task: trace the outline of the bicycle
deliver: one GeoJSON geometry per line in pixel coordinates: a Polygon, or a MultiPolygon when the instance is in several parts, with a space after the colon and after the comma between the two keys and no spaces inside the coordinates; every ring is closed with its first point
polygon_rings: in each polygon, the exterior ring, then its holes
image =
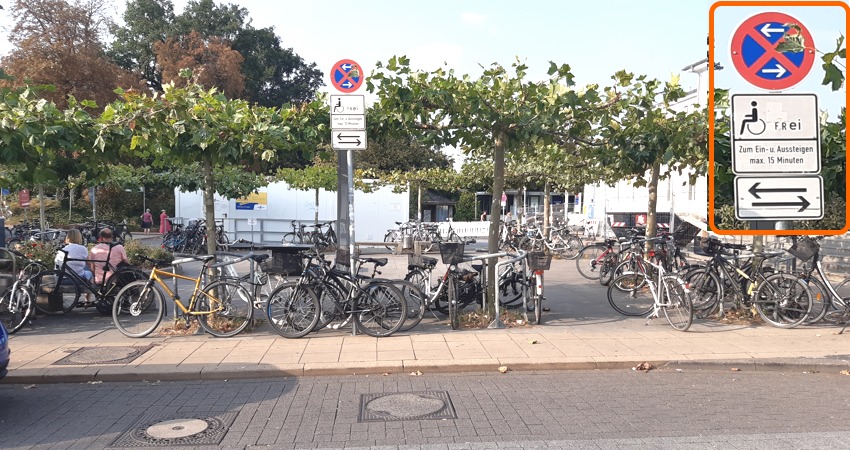
{"type": "Polygon", "coordinates": [[[525,235],[519,245],[522,249],[530,251],[544,251],[548,250],[550,253],[566,259],[572,259],[576,258],[582,248],[582,244],[581,240],[574,236],[569,235],[565,238],[559,233],[552,234],[552,238],[546,238],[539,227],[527,228],[525,235]]]}
{"type": "Polygon", "coordinates": [[[102,314],[106,315],[110,314],[113,300],[116,294],[129,283],[146,277],[142,271],[133,267],[127,267],[115,268],[110,265],[109,260],[112,248],[118,243],[110,243],[106,260],[78,259],[68,257],[67,252],[62,249],[57,250],[66,254],[58,269],[43,270],[34,275],[31,284],[36,295],[34,306],[37,311],[44,314],[64,314],[77,307],[88,307],[93,306],[102,314]],[[67,263],[75,261],[90,262],[94,261],[104,263],[104,271],[112,275],[102,277],[103,281],[99,283],[85,278],[69,267],[67,263]],[[95,297],[94,302],[80,302],[80,296],[86,291],[95,297]]]}
{"type": "Polygon", "coordinates": [[[254,300],[254,308],[265,311],[265,306],[271,293],[278,287],[287,281],[287,272],[283,269],[276,267],[269,267],[265,261],[271,256],[267,254],[254,254],[242,255],[225,252],[216,252],[216,258],[221,261],[226,261],[231,263],[223,267],[219,276],[235,280],[245,285],[254,300]],[[236,269],[236,263],[246,260],[249,261],[249,271],[244,275],[239,275],[236,269]]]}
{"type": "Polygon", "coordinates": [[[811,292],[805,281],[793,274],[782,272],[775,272],[762,266],[765,259],[778,256],[782,252],[758,252],[743,257],[753,261],[740,267],[736,264],[742,256],[738,252],[749,249],[746,245],[724,243],[714,237],[695,241],[695,248],[701,248],[701,253],[711,257],[706,263],[705,268],[693,269],[687,273],[687,279],[694,293],[694,309],[705,316],[718,309],[722,310],[722,304],[727,294],[727,289],[732,291],[735,302],[739,302],[748,307],[754,307],[764,321],[780,328],[793,328],[804,322],[811,311],[813,302],[811,292]],[[734,263],[723,257],[724,254],[731,254],[734,263]]]}
{"type": "Polygon", "coordinates": [[[833,287],[823,268],[819,243],[825,236],[812,237],[806,236],[801,237],[791,236],[793,245],[786,251],[802,262],[805,266],[799,271],[799,275],[809,286],[812,291],[813,308],[805,322],[811,324],[822,320],[829,323],[837,324],[844,323],[844,327],[836,334],[843,334],[848,325],[850,317],[850,297],[842,296],[839,292],[846,292],[846,287],[850,285],[850,277],[846,278],[833,287]],[[813,306],[819,304],[820,309],[815,311],[813,306]],[[815,272],[819,277],[814,277],[815,272]]]}
{"type": "Polygon", "coordinates": [[[169,262],[143,257],[154,264],[148,279],[133,282],[124,287],[118,294],[113,305],[112,316],[117,329],[126,336],[136,338],[145,337],[157,329],[167,312],[164,294],[174,300],[174,323],[184,318],[187,328],[192,318],[197,318],[201,328],[215,337],[230,337],[242,332],[251,322],[253,316],[254,304],[249,292],[237,281],[225,278],[205,283],[206,273],[211,269],[218,269],[233,263],[229,261],[210,264],[216,257],[211,255],[190,256],[169,262]],[[177,266],[192,262],[201,262],[202,266],[197,277],[191,277],[175,273],[177,266]],[[177,280],[191,281],[194,285],[191,295],[186,306],[180,299],[177,280]],[[173,292],[162,279],[173,278],[173,292]],[[161,268],[167,265],[173,266],[172,273],[161,268]]]}
{"type": "Polygon", "coordinates": [[[16,261],[26,259],[23,254],[10,249],[0,248],[0,255],[5,254],[1,260],[10,265],[10,272],[14,277],[11,284],[0,296],[0,319],[7,331],[11,334],[22,328],[25,323],[33,318],[33,310],[35,301],[33,288],[30,281],[34,272],[38,272],[47,268],[42,264],[30,260],[18,270],[16,261]]]}
{"type": "MultiPolygon", "coordinates": [[[[647,316],[646,325],[651,320],[660,316],[662,311],[670,326],[679,331],[687,331],[691,326],[693,319],[692,295],[684,279],[676,274],[667,274],[663,264],[656,264],[646,259],[646,264],[653,269],[652,273],[642,272],[628,272],[614,279],[608,287],[608,299],[611,306],[618,312],[627,316],[647,316]]],[[[654,255],[654,251],[649,251],[650,260],[654,255]]]]}
{"type": "MultiPolygon", "coordinates": [[[[340,319],[342,323],[338,328],[352,320],[355,330],[374,337],[390,336],[402,327],[407,313],[407,308],[404,296],[395,286],[381,281],[361,278],[334,267],[318,252],[302,254],[309,260],[302,275],[297,281],[285,283],[271,294],[267,308],[267,315],[272,326],[282,337],[299,338],[322,327],[318,323],[340,319]]],[[[359,258],[357,263],[372,262],[378,267],[387,264],[386,258],[359,258]]]]}

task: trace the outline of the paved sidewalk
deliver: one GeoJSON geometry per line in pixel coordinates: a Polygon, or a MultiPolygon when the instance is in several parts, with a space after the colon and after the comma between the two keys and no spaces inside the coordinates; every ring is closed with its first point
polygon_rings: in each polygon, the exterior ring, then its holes
{"type": "MultiPolygon", "coordinates": [[[[509,328],[451,331],[444,319],[429,315],[413,330],[384,338],[351,335],[351,330],[324,330],[296,340],[279,337],[267,324],[232,338],[216,338],[206,335],[126,338],[113,328],[111,317],[102,316],[93,309],[75,310],[62,317],[39,317],[32,327],[26,327],[11,337],[12,359],[5,383],[223,379],[315,375],[477,371],[495,371],[502,365],[514,370],[631,368],[645,361],[657,366],[735,368],[742,370],[763,370],[768,369],[838,371],[850,368],[850,335],[837,335],[838,328],[831,326],[806,326],[788,330],[768,326],[728,325],[698,319],[687,333],[677,332],[662,318],[644,325],[646,319],[622,317],[607,304],[606,288],[579,276],[574,261],[555,261],[546,276],[547,311],[544,325],[509,328]],[[127,357],[128,363],[110,362],[127,357]]],[[[407,270],[407,256],[390,256],[390,264],[382,270],[382,277],[402,277],[407,270]]]]}

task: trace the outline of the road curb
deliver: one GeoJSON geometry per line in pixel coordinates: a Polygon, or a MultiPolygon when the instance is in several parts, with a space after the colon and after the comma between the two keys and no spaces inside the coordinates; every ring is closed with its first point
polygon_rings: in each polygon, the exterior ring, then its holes
{"type": "Polygon", "coordinates": [[[112,367],[105,370],[92,367],[64,367],[60,369],[18,369],[11,371],[1,384],[37,384],[107,382],[184,381],[290,378],[295,377],[400,374],[408,373],[418,375],[473,372],[498,372],[501,366],[512,372],[570,371],[587,370],[633,370],[643,363],[649,363],[654,369],[687,371],[704,370],[708,371],[785,372],[837,372],[850,369],[850,357],[839,356],[834,358],[789,358],[762,360],[733,360],[607,361],[561,362],[471,361],[459,364],[423,361],[388,362],[379,364],[293,364],[289,366],[264,365],[260,366],[245,365],[228,367],[195,365],[191,367],[157,368],[153,370],[139,366],[120,368],[112,367]]]}

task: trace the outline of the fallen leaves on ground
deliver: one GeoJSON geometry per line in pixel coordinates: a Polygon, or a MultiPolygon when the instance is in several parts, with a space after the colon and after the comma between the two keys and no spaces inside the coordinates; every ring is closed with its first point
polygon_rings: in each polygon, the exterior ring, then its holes
{"type": "Polygon", "coordinates": [[[499,372],[504,374],[510,370],[507,366],[500,366],[498,369],[499,372]]]}
{"type": "Polygon", "coordinates": [[[741,369],[739,368],[734,368],[734,367],[730,369],[731,371],[736,372],[741,371],[741,369]]]}
{"type": "Polygon", "coordinates": [[[846,370],[843,370],[839,372],[841,375],[850,375],[850,371],[846,370]]]}
{"type": "Polygon", "coordinates": [[[424,374],[420,371],[418,370],[414,372],[411,372],[410,375],[412,376],[420,376],[424,374]]]}
{"type": "Polygon", "coordinates": [[[381,375],[383,376],[389,376],[390,374],[391,373],[386,372],[381,375]]]}
{"type": "MultiPolygon", "coordinates": [[[[492,321],[489,315],[485,314],[480,308],[473,311],[460,313],[460,328],[480,329],[488,327],[492,321]]],[[[524,319],[522,313],[506,310],[500,311],[500,317],[503,323],[508,327],[526,326],[530,325],[524,319]]]]}
{"type": "Polygon", "coordinates": [[[34,384],[31,385],[25,386],[24,385],[23,389],[30,389],[38,387],[34,384]]]}
{"type": "Polygon", "coordinates": [[[536,344],[539,342],[536,340],[529,340],[528,343],[534,345],[532,344],[536,344]]]}

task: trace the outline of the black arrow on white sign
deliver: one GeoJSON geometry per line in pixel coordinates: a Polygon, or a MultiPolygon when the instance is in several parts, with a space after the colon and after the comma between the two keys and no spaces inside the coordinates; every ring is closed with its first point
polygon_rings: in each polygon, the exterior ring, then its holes
{"type": "Polygon", "coordinates": [[[748,190],[755,198],[760,199],[759,193],[791,193],[798,192],[803,193],[807,192],[806,188],[767,188],[757,189],[761,182],[757,182],[752,185],[752,187],[748,190]]]}
{"type": "Polygon", "coordinates": [[[361,145],[361,142],[358,135],[350,136],[341,133],[337,135],[338,141],[338,143],[343,144],[352,144],[361,145]],[[353,141],[345,141],[342,139],[356,139],[353,141]]]}
{"type": "Polygon", "coordinates": [[[807,207],[810,206],[810,202],[806,200],[803,196],[798,196],[799,202],[756,202],[752,203],[752,207],[757,207],[761,206],[766,207],[793,207],[800,206],[799,212],[805,211],[807,207]]]}

